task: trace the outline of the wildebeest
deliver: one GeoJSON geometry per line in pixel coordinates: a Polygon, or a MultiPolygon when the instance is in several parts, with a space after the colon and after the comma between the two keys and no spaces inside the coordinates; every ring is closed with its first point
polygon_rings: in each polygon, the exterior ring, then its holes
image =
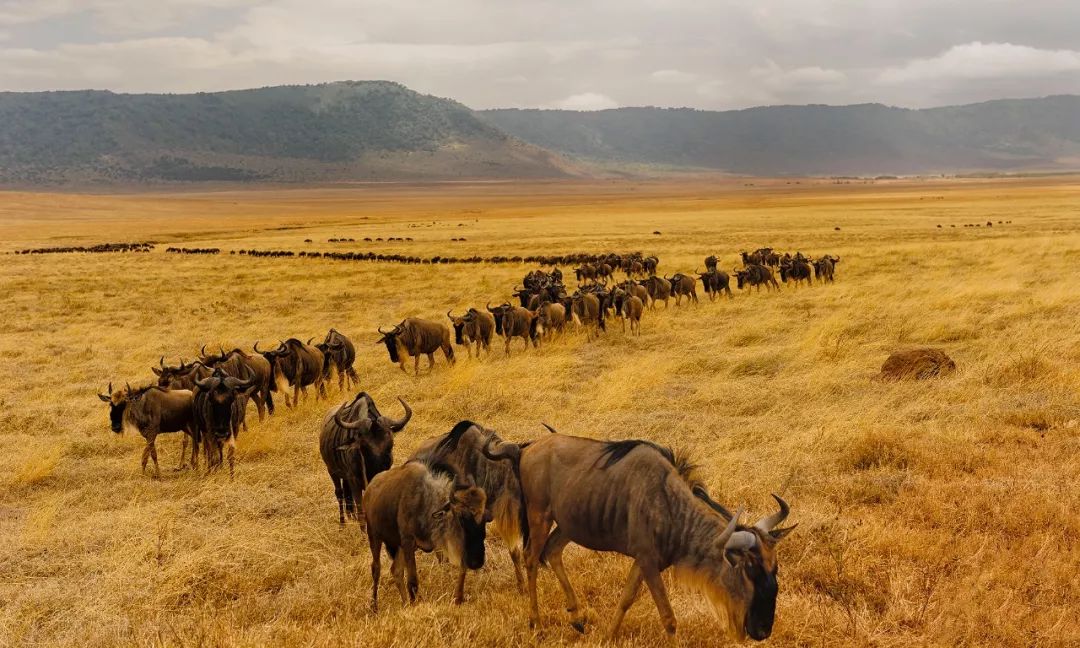
{"type": "Polygon", "coordinates": [[[161,477],[155,443],[157,434],[183,432],[180,468],[184,466],[188,436],[192,441],[191,463],[196,468],[199,436],[193,420],[193,394],[191,390],[176,389],[172,390],[154,386],[131,389],[129,385],[123,390],[114,391],[110,381],[106,394],[98,393],[99,399],[109,404],[111,429],[115,433],[122,433],[125,428],[140,434],[146,442],[141,461],[141,466],[144,473],[148,460],[152,458],[156,476],[161,477]]]}
{"type": "Polygon", "coordinates": [[[814,261],[814,266],[815,278],[822,282],[828,282],[830,283],[834,281],[835,265],[840,262],[840,257],[827,255],[814,261]]]}
{"type": "Polygon", "coordinates": [[[324,354],[323,381],[329,381],[332,368],[337,373],[339,388],[339,392],[360,384],[354,366],[356,354],[354,345],[350,339],[331,327],[323,342],[315,345],[324,354]]]}
{"type": "Polygon", "coordinates": [[[588,341],[592,339],[599,334],[599,330],[606,329],[604,318],[604,310],[596,294],[581,292],[576,292],[572,298],[572,317],[578,327],[585,327],[588,341]]]}
{"type": "MultiPolygon", "coordinates": [[[[272,396],[273,378],[273,371],[271,362],[262,354],[250,354],[238,348],[227,352],[220,348],[218,355],[207,354],[204,345],[200,352],[201,362],[209,369],[221,368],[226,375],[239,378],[243,378],[248,370],[253,374],[257,389],[251,392],[251,400],[255,402],[260,421],[264,419],[266,412],[273,414],[274,410],[274,404],[272,396]]],[[[246,409],[247,396],[245,397],[244,404],[246,409]]]]}
{"type": "Polygon", "coordinates": [[[262,355],[271,365],[274,385],[277,391],[283,392],[287,407],[295,407],[298,403],[298,398],[302,392],[306,398],[307,386],[314,386],[317,398],[326,396],[324,381],[324,353],[316,347],[295,338],[282,341],[276,350],[260,352],[256,341],[254,350],[262,355]],[[291,400],[288,392],[289,387],[293,388],[291,400]]]}
{"type": "Polygon", "coordinates": [[[741,270],[733,268],[733,272],[736,276],[738,289],[742,289],[746,286],[757,287],[758,291],[763,283],[769,291],[774,288],[779,289],[779,285],[776,281],[771,270],[766,266],[759,264],[751,264],[741,270]]]}
{"type": "Polygon", "coordinates": [[[560,303],[545,303],[540,306],[537,312],[537,334],[543,339],[551,340],[554,335],[562,332],[564,328],[566,319],[566,308],[560,303]]]}
{"type": "Polygon", "coordinates": [[[709,255],[711,256],[706,257],[704,261],[706,268],[708,272],[716,271],[718,264],[718,257],[714,255],[709,255]]]}
{"type": "Polygon", "coordinates": [[[583,265],[575,269],[575,275],[578,283],[584,283],[587,281],[595,282],[597,278],[597,268],[590,264],[583,264],[583,265]]]}
{"type": "Polygon", "coordinates": [[[498,442],[502,441],[495,432],[468,420],[457,423],[448,434],[428,440],[413,455],[409,460],[420,460],[429,465],[444,463],[456,467],[464,477],[471,477],[487,496],[485,516],[494,522],[495,532],[508,547],[519,592],[524,592],[523,552],[527,539],[527,526],[522,505],[520,483],[510,463],[488,459],[482,451],[489,439],[498,442]]]}
{"type": "Polygon", "coordinates": [[[323,418],[319,443],[321,455],[334,487],[339,509],[339,522],[344,524],[346,514],[361,520],[361,512],[356,510],[364,490],[376,474],[389,469],[393,461],[394,435],[404,429],[412,417],[412,410],[402,398],[397,398],[406,412],[401,419],[395,420],[382,415],[371,397],[365,392],[360,392],[353,400],[331,408],[323,418]]]}
{"type": "Polygon", "coordinates": [[[662,301],[667,309],[672,290],[671,282],[664,278],[653,275],[641,282],[648,292],[650,303],[650,308],[655,309],[657,301],[662,301]]]}
{"type": "Polygon", "coordinates": [[[505,341],[505,354],[509,357],[511,341],[518,337],[522,338],[527,350],[531,340],[534,349],[537,345],[537,313],[528,309],[520,307],[511,307],[503,310],[502,325],[502,331],[505,341]]]}
{"type": "Polygon", "coordinates": [[[698,299],[696,291],[696,279],[691,275],[678,273],[669,279],[665,277],[670,282],[677,306],[681,305],[681,300],[684,296],[688,298],[688,302],[698,303],[698,299]]]}
{"type": "Polygon", "coordinates": [[[811,283],[812,271],[810,262],[799,254],[797,257],[781,263],[780,268],[781,280],[786,283],[790,280],[794,281],[794,286],[797,288],[800,282],[805,281],[809,286],[811,283]]]}
{"type": "Polygon", "coordinates": [[[742,509],[733,514],[711,500],[703,487],[692,479],[687,462],[677,459],[669,449],[638,440],[607,442],[556,434],[523,445],[487,443],[483,452],[491,459],[508,459],[516,464],[526,505],[530,539],[525,553],[530,606],[529,616],[532,627],[540,623],[536,584],[539,565],[546,560],[560,581],[575,629],[584,630],[584,618],[561,557],[564,549],[571,541],[592,550],[622,553],[634,561],[610,630],[615,635],[625,614],[637,597],[643,581],[649,588],[667,633],[675,633],[676,621],[660,574],[671,566],[700,588],[734,638],[766,639],[772,632],[778,586],[776,544],[795,527],[776,528],[788,515],[788,505],[774,494],[780,510],[751,526],[739,525],[742,509]]]}
{"type": "Polygon", "coordinates": [[[193,417],[205,450],[208,472],[221,464],[223,459],[223,446],[228,448],[227,455],[231,478],[234,472],[236,438],[243,416],[244,402],[243,397],[258,387],[253,374],[247,369],[247,377],[243,379],[227,375],[221,368],[216,368],[210,376],[196,381],[196,388],[193,401],[193,417]]]}
{"type": "Polygon", "coordinates": [[[625,323],[629,319],[631,334],[636,335],[640,335],[640,322],[644,308],[644,304],[641,299],[633,295],[629,295],[622,301],[621,310],[623,325],[623,329],[625,332],[625,323]]]}
{"type": "Polygon", "coordinates": [[[459,571],[454,599],[457,604],[464,602],[464,581],[467,570],[481,569],[485,558],[484,544],[486,535],[486,493],[468,479],[460,479],[444,466],[430,466],[420,461],[411,461],[379,474],[372,480],[363,496],[363,506],[372,560],[372,612],[377,611],[382,545],[386,546],[392,561],[391,571],[404,604],[416,601],[419,585],[415,559],[416,550],[444,554],[459,571]]]}
{"type": "Polygon", "coordinates": [[[635,281],[627,280],[618,286],[631,295],[638,297],[644,303],[648,303],[649,299],[649,291],[645,286],[635,281]]]}
{"type": "Polygon", "coordinates": [[[449,329],[441,323],[417,318],[407,318],[389,331],[384,331],[379,326],[378,331],[382,336],[376,343],[385,343],[391,361],[397,363],[403,372],[406,372],[405,363],[411,355],[414,359],[414,373],[418,376],[420,356],[425,354],[429,362],[429,370],[434,368],[434,352],[441,349],[450,365],[454,365],[455,359],[449,329]]]}
{"type": "Polygon", "coordinates": [[[213,371],[198,360],[187,363],[181,358],[178,366],[168,366],[164,364],[164,356],[160,360],[159,367],[151,367],[152,372],[158,376],[158,386],[167,389],[181,389],[194,390],[194,380],[204,378],[213,371]]]}
{"type": "Polygon", "coordinates": [[[699,277],[706,293],[712,301],[721,295],[725,290],[729,298],[733,298],[730,286],[729,274],[714,268],[703,273],[699,273],[699,277]]]}
{"type": "Polygon", "coordinates": [[[472,355],[472,349],[470,345],[475,345],[476,354],[479,359],[481,349],[490,352],[490,345],[495,326],[495,318],[490,314],[471,307],[464,315],[455,318],[449,310],[447,314],[455,331],[455,343],[465,347],[470,358],[472,355]]]}
{"type": "Polygon", "coordinates": [[[654,256],[649,256],[642,259],[643,270],[645,275],[654,275],[656,272],[658,267],[659,261],[658,257],[654,256]]]}

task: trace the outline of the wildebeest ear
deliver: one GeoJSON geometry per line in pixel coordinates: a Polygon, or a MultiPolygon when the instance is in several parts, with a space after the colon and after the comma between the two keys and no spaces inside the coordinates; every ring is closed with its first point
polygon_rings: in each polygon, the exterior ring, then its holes
{"type": "Polygon", "coordinates": [[[162,371],[156,367],[152,367],[151,369],[154,374],[158,376],[162,376],[162,371]]]}
{"type": "Polygon", "coordinates": [[[111,397],[100,393],[97,394],[97,395],[99,399],[103,401],[104,402],[111,403],[111,397]]]}

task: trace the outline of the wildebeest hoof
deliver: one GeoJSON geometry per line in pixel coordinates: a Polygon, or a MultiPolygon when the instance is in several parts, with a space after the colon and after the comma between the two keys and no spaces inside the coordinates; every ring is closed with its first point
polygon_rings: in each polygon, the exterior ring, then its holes
{"type": "Polygon", "coordinates": [[[585,634],[585,622],[582,620],[571,621],[571,627],[576,631],[581,634],[585,634]]]}

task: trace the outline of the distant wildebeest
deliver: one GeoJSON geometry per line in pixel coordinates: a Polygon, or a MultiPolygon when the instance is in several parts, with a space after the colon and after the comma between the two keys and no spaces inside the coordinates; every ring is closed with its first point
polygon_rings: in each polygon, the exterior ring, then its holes
{"type": "Polygon", "coordinates": [[[202,441],[209,471],[220,465],[223,459],[223,448],[228,447],[227,455],[231,479],[234,473],[235,453],[235,441],[243,418],[244,402],[243,398],[258,387],[253,373],[245,368],[248,377],[243,379],[227,375],[221,368],[216,368],[210,376],[196,381],[193,405],[195,426],[202,441]]]}
{"type": "Polygon", "coordinates": [[[600,330],[606,329],[603,310],[599,299],[595,294],[578,292],[572,296],[572,317],[577,326],[586,328],[587,339],[591,341],[594,337],[598,336],[600,330]]]}
{"type": "Polygon", "coordinates": [[[207,377],[213,371],[198,360],[186,364],[181,357],[179,365],[173,366],[165,365],[163,356],[159,362],[159,367],[151,367],[152,372],[158,376],[158,386],[167,389],[181,389],[194,390],[194,380],[207,377]]]}
{"type": "MultiPolygon", "coordinates": [[[[219,348],[219,355],[206,354],[205,344],[200,351],[200,361],[209,369],[221,368],[226,375],[241,378],[246,374],[245,369],[251,371],[258,387],[251,393],[251,400],[255,402],[260,422],[264,419],[266,413],[274,414],[274,404],[272,396],[273,378],[272,366],[269,360],[261,354],[252,355],[238,348],[227,352],[219,348]]],[[[244,402],[246,408],[246,396],[244,402]]]]}
{"type": "Polygon", "coordinates": [[[763,283],[769,291],[773,288],[779,290],[779,285],[776,281],[770,269],[764,265],[756,264],[751,264],[741,270],[733,268],[733,272],[736,276],[738,289],[742,289],[746,286],[755,287],[759,290],[763,283]]]}
{"type": "Polygon", "coordinates": [[[450,365],[455,363],[449,328],[438,322],[416,318],[407,318],[389,331],[383,331],[381,327],[377,331],[383,336],[376,342],[385,344],[391,361],[397,363],[403,372],[406,372],[405,363],[410,356],[414,358],[414,374],[418,376],[420,356],[425,354],[429,362],[429,370],[434,369],[434,352],[441,349],[450,365]]]}
{"type": "Polygon", "coordinates": [[[729,298],[733,297],[730,287],[729,275],[722,271],[717,270],[714,268],[698,275],[706,293],[709,297],[710,301],[714,300],[726,291],[729,298]]]}
{"type": "Polygon", "coordinates": [[[800,283],[805,281],[807,285],[811,285],[812,269],[809,261],[800,255],[795,258],[781,262],[780,269],[781,281],[786,283],[790,280],[794,282],[796,289],[800,283]]]}
{"type": "Polygon", "coordinates": [[[668,634],[676,631],[676,620],[660,573],[672,567],[699,586],[718,615],[727,619],[728,632],[736,639],[764,640],[772,633],[777,592],[777,543],[795,527],[776,528],[788,515],[788,505],[775,495],[780,510],[749,527],[738,524],[743,508],[733,514],[711,500],[702,486],[691,478],[687,461],[677,459],[669,449],[638,440],[607,442],[555,434],[526,445],[487,443],[483,452],[491,459],[509,459],[517,468],[527,509],[530,539],[525,553],[530,606],[530,626],[538,625],[537,575],[541,561],[550,565],[562,587],[575,630],[584,630],[584,617],[561,557],[570,542],[598,551],[612,551],[628,556],[634,561],[610,630],[614,636],[644,583],[648,586],[668,634]]]}
{"type": "Polygon", "coordinates": [[[172,390],[155,386],[133,389],[128,386],[123,390],[114,391],[110,382],[106,394],[98,393],[99,399],[109,404],[111,428],[114,433],[120,433],[127,429],[140,434],[146,442],[141,461],[141,466],[144,473],[148,460],[152,458],[156,477],[161,477],[155,443],[157,434],[183,432],[180,468],[184,467],[188,436],[192,441],[191,463],[197,469],[199,437],[193,418],[193,394],[191,390],[176,389],[172,390]]]}
{"type": "Polygon", "coordinates": [[[552,339],[554,335],[559,334],[564,330],[566,318],[566,310],[562,303],[545,303],[540,306],[537,312],[537,334],[542,339],[548,340],[552,339]]]}
{"type": "Polygon", "coordinates": [[[315,345],[324,355],[323,379],[325,383],[330,380],[332,370],[338,375],[339,392],[360,384],[354,366],[356,354],[354,345],[350,339],[332,327],[323,342],[315,345]]]}
{"type": "Polygon", "coordinates": [[[464,582],[467,571],[480,569],[484,565],[487,515],[485,491],[468,479],[461,479],[444,465],[430,466],[420,461],[412,461],[379,474],[371,481],[363,496],[363,506],[372,560],[372,612],[377,611],[382,549],[384,544],[392,560],[391,571],[404,604],[415,602],[419,586],[415,560],[415,551],[436,552],[445,556],[458,571],[454,600],[458,605],[464,601],[464,582]]]}
{"type": "Polygon", "coordinates": [[[649,291],[645,286],[635,281],[628,280],[619,285],[627,294],[635,296],[642,300],[642,302],[647,304],[649,300],[649,291]]]}
{"type": "Polygon", "coordinates": [[[457,423],[448,434],[428,440],[413,455],[409,460],[419,460],[429,465],[440,463],[455,466],[464,477],[471,477],[487,496],[485,517],[493,521],[495,531],[508,548],[513,566],[517,586],[520,592],[525,592],[523,570],[523,551],[527,541],[527,523],[521,497],[520,483],[511,465],[507,462],[488,459],[482,451],[489,439],[502,442],[496,433],[468,420],[457,423]]]}
{"type": "Polygon", "coordinates": [[[632,295],[628,295],[622,302],[621,309],[624,331],[626,321],[630,322],[631,335],[640,335],[640,322],[644,309],[644,303],[639,297],[632,295]]]}
{"type": "Polygon", "coordinates": [[[691,275],[679,273],[670,278],[665,278],[670,282],[677,306],[681,305],[681,301],[682,297],[686,296],[689,302],[698,303],[698,299],[696,289],[696,279],[691,275]]]}
{"type": "Polygon", "coordinates": [[[324,381],[324,355],[322,351],[309,343],[305,343],[295,338],[282,341],[276,350],[260,352],[256,341],[254,350],[262,355],[271,364],[274,388],[283,393],[287,407],[297,407],[300,394],[307,395],[307,386],[314,386],[317,398],[326,396],[324,381]],[[291,386],[292,394],[291,400],[288,392],[291,386]]]}
{"type": "Polygon", "coordinates": [[[748,253],[745,251],[741,251],[740,255],[743,262],[744,266],[749,266],[754,264],[761,265],[765,265],[765,260],[764,256],[759,250],[752,253],[748,253]]]}
{"type": "Polygon", "coordinates": [[[583,265],[575,269],[575,275],[578,283],[595,282],[597,278],[597,268],[590,264],[583,264],[583,265]]]}
{"type": "Polygon", "coordinates": [[[709,255],[711,256],[706,257],[704,261],[706,268],[707,272],[717,271],[718,261],[718,257],[714,255],[709,255]]]}
{"type": "Polygon", "coordinates": [[[815,278],[824,283],[830,283],[834,282],[835,265],[840,262],[840,257],[827,255],[814,261],[814,266],[815,278]]]}
{"type": "Polygon", "coordinates": [[[646,275],[654,275],[656,272],[658,267],[659,261],[658,257],[654,256],[650,256],[642,259],[643,269],[643,273],[646,275]]]}
{"type": "Polygon", "coordinates": [[[449,310],[447,314],[455,331],[455,343],[465,347],[469,356],[472,357],[472,349],[469,345],[475,345],[476,355],[479,359],[481,349],[490,353],[490,345],[495,326],[495,320],[492,314],[471,308],[463,315],[455,318],[449,310]]]}
{"type": "Polygon", "coordinates": [[[664,278],[653,275],[641,282],[641,283],[647,290],[649,298],[650,308],[655,309],[657,301],[662,301],[667,309],[672,290],[671,282],[664,278]]]}
{"type": "Polygon", "coordinates": [[[394,435],[404,429],[412,417],[412,410],[402,398],[398,399],[406,413],[398,421],[381,415],[372,398],[365,392],[360,392],[353,400],[331,408],[323,418],[320,436],[320,453],[334,486],[339,512],[339,523],[344,524],[346,515],[362,520],[362,512],[355,508],[360,505],[363,492],[375,475],[390,468],[393,461],[394,435]]]}

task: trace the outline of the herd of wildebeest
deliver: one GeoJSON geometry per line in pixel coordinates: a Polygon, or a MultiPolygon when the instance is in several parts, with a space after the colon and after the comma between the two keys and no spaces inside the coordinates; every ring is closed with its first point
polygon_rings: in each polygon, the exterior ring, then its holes
{"type": "MultiPolygon", "coordinates": [[[[508,548],[518,589],[529,593],[529,626],[539,623],[536,582],[540,565],[549,565],[559,580],[575,630],[584,631],[584,615],[561,558],[567,544],[626,555],[634,560],[609,632],[614,634],[644,583],[651,593],[666,631],[674,634],[676,622],[660,573],[672,567],[699,589],[734,638],[766,639],[772,630],[777,592],[777,543],[795,527],[780,528],[790,508],[775,494],[778,511],[752,524],[741,523],[742,507],[733,513],[710,496],[689,460],[646,440],[599,441],[550,431],[540,439],[514,444],[474,421],[459,421],[447,434],[425,441],[405,463],[393,466],[394,437],[412,420],[413,409],[399,397],[404,413],[399,419],[383,415],[369,393],[363,392],[327,411],[319,430],[319,450],[334,488],[340,525],[355,518],[365,531],[371,548],[372,610],[377,610],[383,546],[392,560],[391,572],[404,604],[415,601],[419,590],[415,551],[433,552],[457,571],[454,602],[463,603],[466,573],[484,566],[487,524],[508,548]]],[[[201,351],[198,359],[169,366],[160,358],[154,385],[98,393],[109,406],[112,431],[134,430],[146,439],[142,467],[152,458],[156,475],[160,475],[155,440],[159,433],[184,432],[180,468],[186,466],[188,438],[192,443],[190,463],[197,470],[200,445],[210,472],[227,460],[232,477],[236,439],[245,422],[247,402],[254,402],[260,420],[275,411],[275,393],[293,408],[312,386],[319,399],[336,373],[339,392],[359,385],[354,342],[333,328],[320,342],[290,338],[271,349],[201,351]]],[[[403,368],[411,356],[417,373],[422,354],[434,365],[433,354],[441,349],[453,365],[453,340],[471,354],[488,352],[495,335],[503,337],[506,355],[516,337],[535,347],[574,325],[592,340],[613,316],[637,334],[644,311],[671,300],[697,302],[698,281],[712,300],[731,293],[729,274],[719,269],[717,256],[705,258],[705,272],[659,276],[659,258],[638,254],[597,256],[574,269],[578,289],[569,294],[559,268],[531,270],[512,294],[519,301],[447,314],[450,324],[411,317],[380,333],[391,360],[403,368]]],[[[780,289],[777,279],[794,284],[833,281],[839,257],[780,254],[766,248],[742,254],[743,267],[733,270],[739,288],[780,289]]]]}

